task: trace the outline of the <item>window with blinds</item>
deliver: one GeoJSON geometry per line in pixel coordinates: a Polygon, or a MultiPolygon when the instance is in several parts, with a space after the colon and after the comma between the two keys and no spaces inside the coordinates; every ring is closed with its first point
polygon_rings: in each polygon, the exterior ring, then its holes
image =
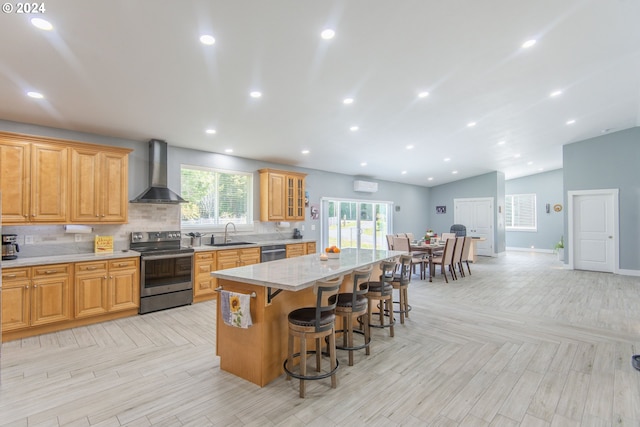
{"type": "Polygon", "coordinates": [[[188,203],[181,204],[181,224],[183,228],[203,227],[221,225],[231,222],[238,225],[247,224],[253,224],[252,210],[252,189],[253,177],[251,173],[219,170],[202,167],[186,165],[181,165],[181,195],[188,203]]]}
{"type": "Polygon", "coordinates": [[[517,194],[515,195],[506,195],[505,200],[505,224],[507,230],[537,231],[536,202],[536,194],[517,194]]]}

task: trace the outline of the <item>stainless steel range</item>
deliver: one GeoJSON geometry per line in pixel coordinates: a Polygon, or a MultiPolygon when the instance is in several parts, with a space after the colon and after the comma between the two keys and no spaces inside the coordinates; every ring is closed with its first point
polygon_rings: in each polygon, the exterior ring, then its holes
{"type": "Polygon", "coordinates": [[[141,291],[140,314],[191,304],[193,300],[193,286],[192,269],[194,249],[181,247],[181,231],[157,231],[155,232],[133,232],[131,236],[130,249],[141,253],[141,291]]]}

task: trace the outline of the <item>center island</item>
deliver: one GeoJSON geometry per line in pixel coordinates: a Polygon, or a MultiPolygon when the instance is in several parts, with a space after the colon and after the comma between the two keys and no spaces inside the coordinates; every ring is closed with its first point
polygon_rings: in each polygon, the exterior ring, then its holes
{"type": "Polygon", "coordinates": [[[344,275],[343,289],[347,292],[351,282],[349,275],[354,269],[375,265],[371,280],[378,280],[379,270],[377,266],[381,261],[395,258],[405,253],[401,251],[377,250],[348,248],[341,251],[339,259],[320,260],[320,253],[217,271],[210,274],[218,280],[218,289],[252,296],[250,306],[250,311],[253,325],[247,328],[226,325],[222,318],[221,297],[217,298],[216,333],[216,352],[219,357],[221,369],[261,386],[265,386],[284,372],[282,365],[287,356],[288,325],[287,320],[288,313],[297,308],[316,305],[312,286],[319,280],[325,280],[344,275]]]}

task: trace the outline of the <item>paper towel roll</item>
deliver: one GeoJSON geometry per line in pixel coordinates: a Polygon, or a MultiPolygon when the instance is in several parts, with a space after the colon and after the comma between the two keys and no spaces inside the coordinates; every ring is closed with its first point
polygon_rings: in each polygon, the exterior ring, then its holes
{"type": "Polygon", "coordinates": [[[85,225],[65,225],[64,228],[65,229],[65,233],[82,234],[88,234],[92,232],[93,228],[89,226],[85,225]]]}

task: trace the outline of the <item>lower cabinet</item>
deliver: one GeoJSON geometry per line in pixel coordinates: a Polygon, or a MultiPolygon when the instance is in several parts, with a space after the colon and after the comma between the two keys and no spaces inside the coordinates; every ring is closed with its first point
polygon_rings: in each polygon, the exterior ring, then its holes
{"type": "Polygon", "coordinates": [[[139,258],[121,259],[75,263],[75,318],[82,318],[102,315],[119,311],[139,308],[140,299],[139,270],[139,258]]]}
{"type": "Polygon", "coordinates": [[[216,251],[207,251],[205,252],[196,252],[194,258],[194,276],[193,290],[194,302],[199,302],[207,300],[214,299],[216,295],[215,289],[218,281],[209,274],[216,269],[216,251]]]}
{"type": "Polygon", "coordinates": [[[58,323],[72,319],[71,302],[71,264],[54,264],[23,268],[11,268],[2,270],[2,329],[3,333],[31,327],[58,323]]]}
{"type": "Polygon", "coordinates": [[[295,257],[302,256],[306,254],[306,244],[304,243],[298,243],[294,244],[287,244],[286,247],[286,258],[290,258],[295,257]]]}
{"type": "Polygon", "coordinates": [[[115,318],[137,313],[140,299],[139,257],[96,261],[32,266],[34,267],[6,268],[2,270],[1,314],[2,318],[2,340],[7,341],[115,318]]]}
{"type": "Polygon", "coordinates": [[[317,249],[316,248],[316,242],[307,242],[306,245],[306,254],[312,254],[316,253],[317,249]]]}
{"type": "Polygon", "coordinates": [[[242,266],[260,263],[260,250],[259,246],[254,248],[248,248],[228,250],[221,250],[217,252],[216,270],[220,270],[242,266]]]}

